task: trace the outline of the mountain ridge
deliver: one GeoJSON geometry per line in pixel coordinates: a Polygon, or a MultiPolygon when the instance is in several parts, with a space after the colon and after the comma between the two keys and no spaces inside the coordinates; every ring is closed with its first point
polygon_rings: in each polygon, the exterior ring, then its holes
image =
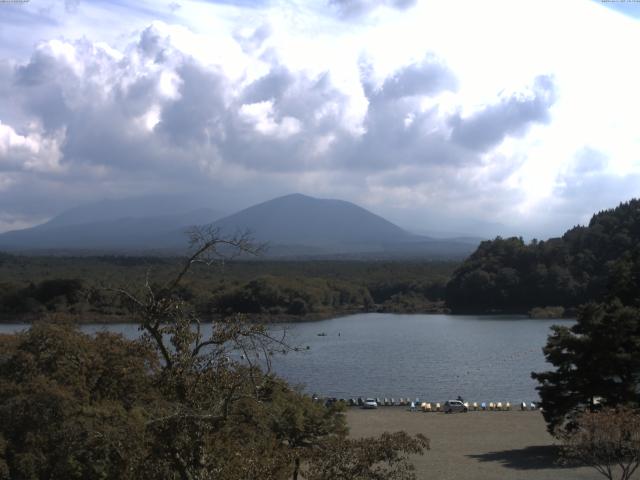
{"type": "MultiPolygon", "coordinates": [[[[0,248],[12,251],[73,250],[127,251],[158,250],[177,253],[185,251],[187,243],[185,231],[189,226],[210,224],[219,229],[222,235],[231,235],[248,230],[256,242],[269,244],[266,256],[282,258],[292,257],[363,256],[370,258],[422,257],[433,258],[459,258],[468,255],[476,244],[467,240],[436,239],[411,233],[375,213],[348,201],[336,199],[320,199],[298,193],[293,193],[256,204],[221,218],[214,210],[204,208],[177,213],[154,215],[161,206],[156,207],[152,198],[145,198],[135,207],[117,211],[113,205],[128,205],[127,201],[104,201],[69,209],[48,222],[31,228],[0,234],[0,248]]],[[[172,204],[174,212],[184,206],[172,204]]]]}

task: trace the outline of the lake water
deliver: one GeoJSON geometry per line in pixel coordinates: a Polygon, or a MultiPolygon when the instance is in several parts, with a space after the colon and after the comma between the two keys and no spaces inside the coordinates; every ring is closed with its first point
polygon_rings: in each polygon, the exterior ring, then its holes
{"type": "MultiPolygon", "coordinates": [[[[364,397],[417,397],[432,401],[442,401],[460,395],[468,401],[509,401],[515,403],[537,399],[536,384],[530,377],[531,372],[548,369],[542,351],[552,324],[571,325],[573,320],[535,320],[520,316],[484,316],[360,314],[321,321],[275,325],[276,329],[286,328],[289,341],[292,345],[309,346],[309,350],[273,357],[274,370],[292,383],[303,384],[309,393],[341,398],[364,397]]],[[[138,335],[137,326],[129,324],[110,325],[83,325],[83,331],[92,332],[104,329],[120,332],[131,339],[138,335]]],[[[0,324],[0,333],[25,329],[24,324],[0,324]]]]}

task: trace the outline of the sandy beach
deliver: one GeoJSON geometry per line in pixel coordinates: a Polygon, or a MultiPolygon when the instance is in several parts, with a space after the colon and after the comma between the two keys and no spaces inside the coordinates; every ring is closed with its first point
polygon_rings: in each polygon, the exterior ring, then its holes
{"type": "Polygon", "coordinates": [[[473,412],[452,414],[412,412],[402,407],[383,407],[376,410],[365,410],[350,407],[346,415],[353,437],[377,435],[385,431],[404,430],[411,434],[422,433],[431,440],[431,449],[422,456],[417,456],[413,458],[418,479],[450,480],[483,479],[497,480],[512,479],[525,480],[532,479],[549,480],[596,479],[603,478],[592,468],[569,468],[557,465],[555,440],[547,432],[540,411],[473,412]]]}

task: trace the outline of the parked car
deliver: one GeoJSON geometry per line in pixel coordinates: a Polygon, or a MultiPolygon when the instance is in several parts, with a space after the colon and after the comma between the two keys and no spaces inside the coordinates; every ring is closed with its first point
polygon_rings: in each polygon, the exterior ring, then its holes
{"type": "Polygon", "coordinates": [[[460,412],[467,412],[468,408],[464,405],[462,401],[456,400],[449,400],[444,403],[443,410],[445,413],[460,412]]]}
{"type": "Polygon", "coordinates": [[[375,399],[371,398],[367,398],[364,402],[362,408],[367,409],[376,409],[378,406],[378,404],[375,399]]]}

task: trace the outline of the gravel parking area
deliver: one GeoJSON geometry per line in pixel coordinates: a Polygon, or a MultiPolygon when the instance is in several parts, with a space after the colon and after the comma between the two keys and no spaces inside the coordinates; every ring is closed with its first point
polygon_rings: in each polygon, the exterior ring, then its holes
{"type": "Polygon", "coordinates": [[[503,480],[508,479],[546,479],[551,480],[596,479],[603,478],[594,470],[588,467],[576,468],[567,468],[557,464],[557,448],[554,444],[554,438],[547,433],[540,411],[471,412],[454,414],[411,412],[401,407],[383,407],[375,410],[364,410],[357,408],[350,408],[347,413],[347,420],[353,437],[377,435],[385,431],[403,430],[411,434],[422,433],[431,440],[431,449],[422,456],[415,456],[414,461],[418,479],[452,480],[479,479],[503,480]]]}

